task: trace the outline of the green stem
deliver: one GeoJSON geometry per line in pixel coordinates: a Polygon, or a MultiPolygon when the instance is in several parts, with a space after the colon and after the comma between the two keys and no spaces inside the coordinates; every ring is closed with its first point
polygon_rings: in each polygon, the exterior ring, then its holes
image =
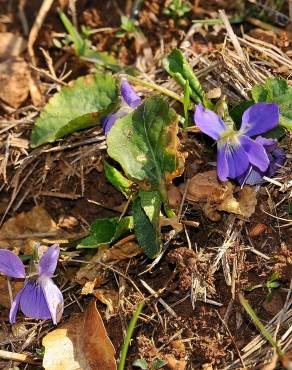
{"type": "Polygon", "coordinates": [[[239,299],[242,305],[248,314],[251,318],[255,325],[266,339],[274,348],[280,358],[283,358],[284,354],[279,347],[277,343],[272,336],[266,329],[265,327],[259,319],[256,314],[252,307],[250,305],[248,301],[240,294],[239,295],[239,299]]]}
{"type": "Polygon", "coordinates": [[[154,83],[142,80],[136,77],[128,75],[126,75],[125,78],[130,81],[137,84],[150,88],[159,92],[183,104],[184,102],[182,97],[175,93],[170,90],[160,86],[154,83]]]}
{"type": "Polygon", "coordinates": [[[127,330],[126,336],[123,343],[120,355],[120,359],[118,367],[118,370],[124,370],[125,366],[125,363],[129,345],[138,319],[142,311],[144,305],[144,301],[140,302],[142,303],[139,303],[137,308],[132,317],[127,330]]]}

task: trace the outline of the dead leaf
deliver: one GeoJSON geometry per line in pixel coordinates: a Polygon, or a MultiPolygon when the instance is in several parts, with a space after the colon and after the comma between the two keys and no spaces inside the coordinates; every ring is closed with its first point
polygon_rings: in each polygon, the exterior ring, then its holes
{"type": "Polygon", "coordinates": [[[2,32],[4,33],[0,33],[0,55],[1,59],[7,59],[11,57],[16,57],[20,55],[25,49],[27,45],[26,41],[22,37],[9,32],[2,32]]]}
{"type": "Polygon", "coordinates": [[[279,354],[275,353],[269,363],[265,365],[260,369],[263,370],[274,370],[276,368],[278,360],[278,355],[279,354]]]}
{"type": "Polygon", "coordinates": [[[263,224],[258,224],[254,226],[249,233],[250,238],[251,237],[255,237],[260,235],[265,231],[267,230],[267,225],[263,224]]]}
{"type": "Polygon", "coordinates": [[[113,247],[108,250],[107,257],[107,261],[114,260],[120,260],[129,259],[143,253],[143,249],[139,247],[137,243],[133,242],[128,242],[122,245],[118,244],[114,245],[113,247]]]}
{"type": "Polygon", "coordinates": [[[182,200],[182,195],[179,189],[173,184],[169,184],[167,187],[167,191],[168,195],[169,206],[174,209],[178,209],[180,207],[182,200]]]}
{"type": "Polygon", "coordinates": [[[219,182],[216,171],[214,170],[197,174],[190,179],[188,187],[186,197],[187,200],[199,203],[203,203],[202,209],[206,216],[213,221],[218,221],[222,218],[218,211],[223,211],[240,215],[244,217],[249,217],[254,213],[256,204],[257,204],[256,195],[253,189],[249,187],[245,187],[237,192],[237,199],[234,195],[235,187],[230,181],[223,182],[219,182]]]}
{"type": "Polygon", "coordinates": [[[96,307],[95,301],[92,301],[85,312],[70,319],[70,321],[45,336],[42,343],[45,348],[45,352],[43,360],[43,366],[45,370],[116,370],[115,351],[113,346],[107,334],[101,317],[96,307]]]}
{"type": "MultiPolygon", "coordinates": [[[[0,276],[0,304],[2,307],[9,308],[10,310],[11,304],[10,297],[9,295],[7,283],[7,278],[3,276],[0,276]]],[[[14,297],[15,297],[17,293],[21,290],[23,286],[23,282],[19,281],[11,281],[10,283],[12,288],[13,296],[14,297]]]]}
{"type": "Polygon", "coordinates": [[[180,222],[178,217],[173,217],[169,218],[162,216],[160,218],[160,227],[166,226],[170,226],[177,232],[175,233],[180,233],[183,229],[183,224],[180,222]]]}
{"type": "Polygon", "coordinates": [[[207,98],[210,99],[216,99],[220,98],[220,97],[222,93],[221,88],[219,87],[217,87],[212,89],[207,92],[207,98]]]}
{"type": "Polygon", "coordinates": [[[185,360],[176,360],[176,359],[173,354],[168,354],[170,355],[165,355],[165,360],[168,362],[167,367],[171,370],[185,370],[187,364],[185,360]]]}
{"type": "Polygon", "coordinates": [[[93,293],[94,296],[100,301],[107,306],[107,308],[105,312],[106,319],[109,320],[112,315],[114,315],[117,310],[119,301],[119,292],[112,289],[96,289],[93,293]]]}
{"type": "Polygon", "coordinates": [[[24,248],[24,252],[27,254],[31,254],[33,246],[36,241],[41,239],[32,235],[30,238],[30,234],[43,233],[55,233],[57,229],[56,223],[52,219],[44,208],[40,206],[35,206],[31,211],[27,212],[23,212],[5,222],[1,228],[0,231],[1,248],[24,248]],[[19,235],[20,236],[28,236],[25,238],[18,239],[19,235]]]}
{"type": "Polygon", "coordinates": [[[28,65],[24,59],[19,57],[15,57],[6,60],[0,64],[0,99],[5,103],[14,108],[18,108],[27,98],[29,93],[29,88],[30,74],[29,70],[28,65]]]}
{"type": "Polygon", "coordinates": [[[88,262],[91,262],[80,268],[74,277],[74,281],[80,284],[85,286],[89,282],[90,282],[85,289],[85,293],[87,289],[92,290],[102,285],[107,281],[108,271],[100,264],[98,262],[106,263],[112,261],[118,261],[128,259],[143,253],[143,249],[139,247],[136,243],[132,242],[128,242],[124,244],[117,244],[110,248],[107,246],[103,246],[99,247],[97,252],[95,256],[88,262]]]}
{"type": "Polygon", "coordinates": [[[254,190],[250,187],[245,187],[238,192],[239,196],[237,200],[233,195],[234,194],[229,194],[229,197],[225,197],[222,202],[217,209],[221,211],[224,211],[237,214],[247,218],[251,216],[255,211],[255,207],[257,203],[256,194],[254,190]]]}

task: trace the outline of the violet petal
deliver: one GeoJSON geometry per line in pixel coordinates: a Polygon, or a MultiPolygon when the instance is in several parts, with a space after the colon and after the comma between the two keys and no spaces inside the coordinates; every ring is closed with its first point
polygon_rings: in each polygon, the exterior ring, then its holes
{"type": "Polygon", "coordinates": [[[222,146],[219,146],[218,144],[217,151],[217,172],[218,176],[221,181],[226,181],[229,173],[227,160],[226,155],[226,149],[227,145],[226,144],[222,146]]]}
{"type": "Polygon", "coordinates": [[[25,276],[25,271],[24,266],[20,258],[10,251],[5,249],[0,249],[0,272],[10,277],[19,278],[24,278],[25,276]]]}
{"type": "Polygon", "coordinates": [[[227,146],[226,151],[226,157],[228,165],[229,173],[228,177],[233,179],[236,178],[241,175],[246,171],[249,166],[249,162],[248,157],[245,151],[241,145],[232,146],[227,146]]]}
{"type": "Polygon", "coordinates": [[[123,80],[120,88],[121,94],[126,103],[132,108],[135,108],[140,105],[141,101],[141,99],[134,89],[127,80],[123,80]]]}
{"type": "Polygon", "coordinates": [[[52,277],[55,271],[59,257],[60,249],[58,244],[54,244],[44,253],[39,262],[39,275],[42,276],[52,277]]]}
{"type": "Polygon", "coordinates": [[[225,130],[226,130],[226,127],[224,123],[220,117],[212,111],[208,109],[205,109],[203,105],[199,103],[196,107],[194,115],[194,120],[196,125],[201,131],[209,136],[215,140],[217,140],[220,138],[220,134],[225,130]]]}
{"type": "Polygon", "coordinates": [[[116,112],[108,115],[108,116],[103,119],[103,126],[104,134],[107,135],[111,128],[119,118],[121,118],[129,113],[128,111],[121,109],[116,112]]]}
{"type": "Polygon", "coordinates": [[[266,171],[269,165],[269,159],[267,154],[263,146],[257,142],[251,139],[248,136],[244,135],[239,138],[239,139],[242,146],[248,157],[249,162],[253,165],[257,167],[260,171],[266,171]]]}
{"type": "Polygon", "coordinates": [[[279,105],[272,103],[267,103],[261,102],[263,103],[257,103],[248,108],[243,114],[242,118],[242,122],[241,129],[245,135],[252,136],[260,134],[268,131],[274,128],[278,125],[279,119],[279,105]]]}
{"type": "Polygon", "coordinates": [[[12,304],[9,315],[9,320],[11,324],[15,323],[16,321],[16,316],[19,308],[21,297],[23,290],[24,289],[21,289],[16,296],[12,304]]]}
{"type": "Polygon", "coordinates": [[[44,280],[40,280],[40,282],[43,292],[52,320],[55,325],[60,321],[63,311],[64,307],[63,296],[60,290],[59,289],[50,278],[44,280]]]}
{"type": "Polygon", "coordinates": [[[30,281],[28,280],[25,284],[20,297],[20,308],[24,315],[31,318],[36,319],[40,319],[45,320],[51,318],[51,314],[49,310],[47,302],[44,295],[43,290],[40,284],[36,281],[30,281]]]}

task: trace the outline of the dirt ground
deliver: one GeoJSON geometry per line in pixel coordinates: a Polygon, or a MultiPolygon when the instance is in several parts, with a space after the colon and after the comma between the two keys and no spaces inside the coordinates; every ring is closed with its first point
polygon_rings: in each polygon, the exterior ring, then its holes
{"type": "MultiPolygon", "coordinates": [[[[148,298],[135,331],[127,357],[127,369],[132,369],[133,360],[143,358],[150,363],[156,358],[168,359],[170,369],[243,369],[243,362],[250,368],[262,368],[272,355],[272,350],[266,343],[242,360],[246,347],[260,334],[239,302],[238,293],[244,294],[262,322],[267,325],[280,311],[284,313],[276,338],[280,338],[292,324],[291,299],[287,304],[287,296],[291,290],[292,266],[291,201],[288,184],[291,179],[291,165],[288,161],[277,177],[282,186],[270,182],[256,188],[256,210],[249,219],[222,211],[220,221],[214,222],[207,218],[200,205],[185,201],[182,206],[183,220],[197,222],[198,226],[186,225],[182,232],[173,235],[171,227],[164,227],[162,234],[165,251],[160,261],[150,269],[151,261],[142,254],[129,259],[118,260],[101,269],[106,278],[98,289],[118,292],[120,301],[110,313],[106,315],[106,305],[97,299],[97,307],[103,317],[106,330],[118,357],[128,323],[139,300],[148,298]],[[272,274],[277,274],[278,288],[269,292],[265,285],[272,274]],[[194,296],[194,280],[198,283],[198,290],[194,296]],[[156,292],[151,293],[144,282],[156,292]],[[250,292],[247,288],[260,286],[250,292]]],[[[44,104],[60,85],[58,82],[63,71],[72,71],[64,83],[93,71],[95,65],[77,57],[70,47],[57,48],[53,39],[65,32],[56,10],[61,8],[81,25],[100,30],[89,37],[97,50],[110,52],[124,65],[135,65],[150,79],[172,87],[161,65],[162,58],[174,48],[183,44],[188,55],[195,60],[194,67],[207,90],[214,88],[217,83],[235,105],[242,98],[233,83],[230,62],[231,54],[222,55],[222,42],[227,42],[227,48],[232,49],[230,42],[225,40],[226,29],[222,26],[193,25],[192,20],[209,18],[222,8],[233,18],[255,5],[248,1],[191,1],[192,9],[185,17],[175,20],[163,14],[165,0],[145,0],[137,18],[142,33],[141,37],[115,36],[120,27],[120,14],[130,14],[134,1],[118,0],[111,1],[81,0],[75,2],[75,11],[66,0],[54,1],[43,23],[33,47],[37,63],[34,71],[43,100],[40,106],[35,106],[30,94],[17,109],[0,102],[0,215],[2,223],[36,206],[42,206],[58,227],[58,234],[44,237],[48,244],[61,240],[62,255],[59,264],[57,281],[64,291],[65,309],[62,322],[66,322],[73,314],[83,312],[95,294],[82,295],[81,290],[96,272],[94,266],[80,274],[80,268],[85,266],[72,260],[89,260],[97,251],[75,250],[78,240],[88,235],[89,225],[96,219],[119,215],[125,199],[105,178],[102,161],[107,156],[102,131],[96,127],[75,133],[58,142],[33,149],[29,147],[30,133],[36,118],[44,104]],[[57,78],[54,82],[42,72],[49,69],[41,47],[49,54],[57,78]],[[203,69],[217,62],[219,66],[207,74],[203,69]]],[[[32,320],[18,320],[31,335],[29,340],[8,323],[9,307],[1,302],[6,294],[6,284],[0,296],[1,314],[0,345],[3,350],[39,356],[43,338],[54,326],[46,321],[32,331],[32,320]]],[[[39,1],[0,0],[0,32],[10,32],[27,38],[24,24],[31,29],[39,11],[39,1]],[[22,5],[26,23],[19,16],[22,5]]],[[[245,20],[233,26],[237,36],[244,32],[267,43],[292,59],[291,24],[280,24],[273,13],[265,15],[265,23],[282,31],[264,30],[254,22],[245,20]]],[[[214,151],[208,149],[200,134],[190,132],[187,137],[180,133],[182,151],[187,153],[185,174],[174,181],[177,187],[197,173],[213,169],[214,151]]],[[[289,80],[290,71],[267,54],[260,58],[260,51],[253,50],[251,46],[243,44],[253,61],[265,60],[269,73],[289,80]]],[[[0,365],[4,369],[41,369],[41,366],[14,362],[2,359],[0,365]]],[[[292,144],[288,134],[280,143],[287,155],[292,144]]],[[[288,15],[288,1],[284,3],[279,13],[288,15]]],[[[29,53],[26,49],[22,55],[31,66],[29,53]]],[[[149,90],[137,87],[144,96],[149,95],[149,90]]],[[[19,249],[24,248],[25,240],[20,239],[19,249]]],[[[286,350],[288,355],[292,356],[290,344],[286,350]]]]}

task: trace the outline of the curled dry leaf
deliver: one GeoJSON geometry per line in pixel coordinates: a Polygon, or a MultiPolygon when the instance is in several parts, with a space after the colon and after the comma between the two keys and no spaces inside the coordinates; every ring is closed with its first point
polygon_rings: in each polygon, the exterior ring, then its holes
{"type": "Polygon", "coordinates": [[[24,51],[26,47],[26,42],[22,37],[9,32],[2,32],[4,33],[0,33],[0,53],[1,59],[6,59],[12,57],[16,57],[20,55],[22,51],[24,51]]]}
{"type": "Polygon", "coordinates": [[[218,211],[223,211],[240,215],[244,217],[249,217],[254,213],[256,204],[257,203],[255,191],[249,187],[245,187],[239,190],[236,198],[234,195],[235,186],[231,182],[227,181],[223,183],[218,181],[217,174],[215,170],[197,174],[191,178],[187,191],[186,199],[193,202],[201,203],[204,212],[208,218],[214,221],[219,221],[221,217],[218,211]]]}
{"type": "Polygon", "coordinates": [[[174,356],[173,354],[168,354],[170,355],[165,355],[165,359],[168,363],[167,364],[168,369],[173,370],[185,370],[187,364],[185,360],[177,360],[174,356]]]}
{"type": "Polygon", "coordinates": [[[180,207],[182,200],[182,195],[180,191],[175,185],[171,184],[170,183],[167,187],[168,199],[170,207],[174,209],[178,209],[180,207]]]}
{"type": "Polygon", "coordinates": [[[31,211],[27,212],[23,212],[5,222],[0,230],[0,234],[1,248],[16,248],[14,247],[24,248],[24,252],[27,254],[31,254],[33,245],[34,242],[40,239],[32,235],[32,237],[28,236],[31,234],[42,233],[54,233],[58,230],[56,224],[49,215],[45,209],[40,206],[35,206],[31,211]],[[25,237],[17,239],[17,237],[27,235],[26,239],[25,237]]]}
{"type": "Polygon", "coordinates": [[[267,230],[267,225],[263,224],[258,224],[256,225],[250,230],[249,235],[251,237],[256,237],[260,235],[267,230]]]}
{"type": "Polygon", "coordinates": [[[85,312],[74,317],[67,323],[46,335],[43,339],[43,344],[45,351],[43,362],[43,366],[45,370],[116,370],[115,351],[113,346],[107,334],[101,317],[96,307],[95,301],[92,301],[85,312]]]}
{"type": "Polygon", "coordinates": [[[5,62],[0,63],[0,99],[5,103],[14,108],[18,108],[27,98],[29,93],[29,88],[30,74],[29,70],[28,65],[24,59],[19,57],[14,57],[3,61],[5,62]]]}
{"type": "Polygon", "coordinates": [[[96,289],[93,293],[94,296],[100,301],[107,306],[107,308],[105,312],[106,319],[109,320],[111,316],[115,313],[118,307],[119,299],[119,292],[112,289],[96,289]]]}

